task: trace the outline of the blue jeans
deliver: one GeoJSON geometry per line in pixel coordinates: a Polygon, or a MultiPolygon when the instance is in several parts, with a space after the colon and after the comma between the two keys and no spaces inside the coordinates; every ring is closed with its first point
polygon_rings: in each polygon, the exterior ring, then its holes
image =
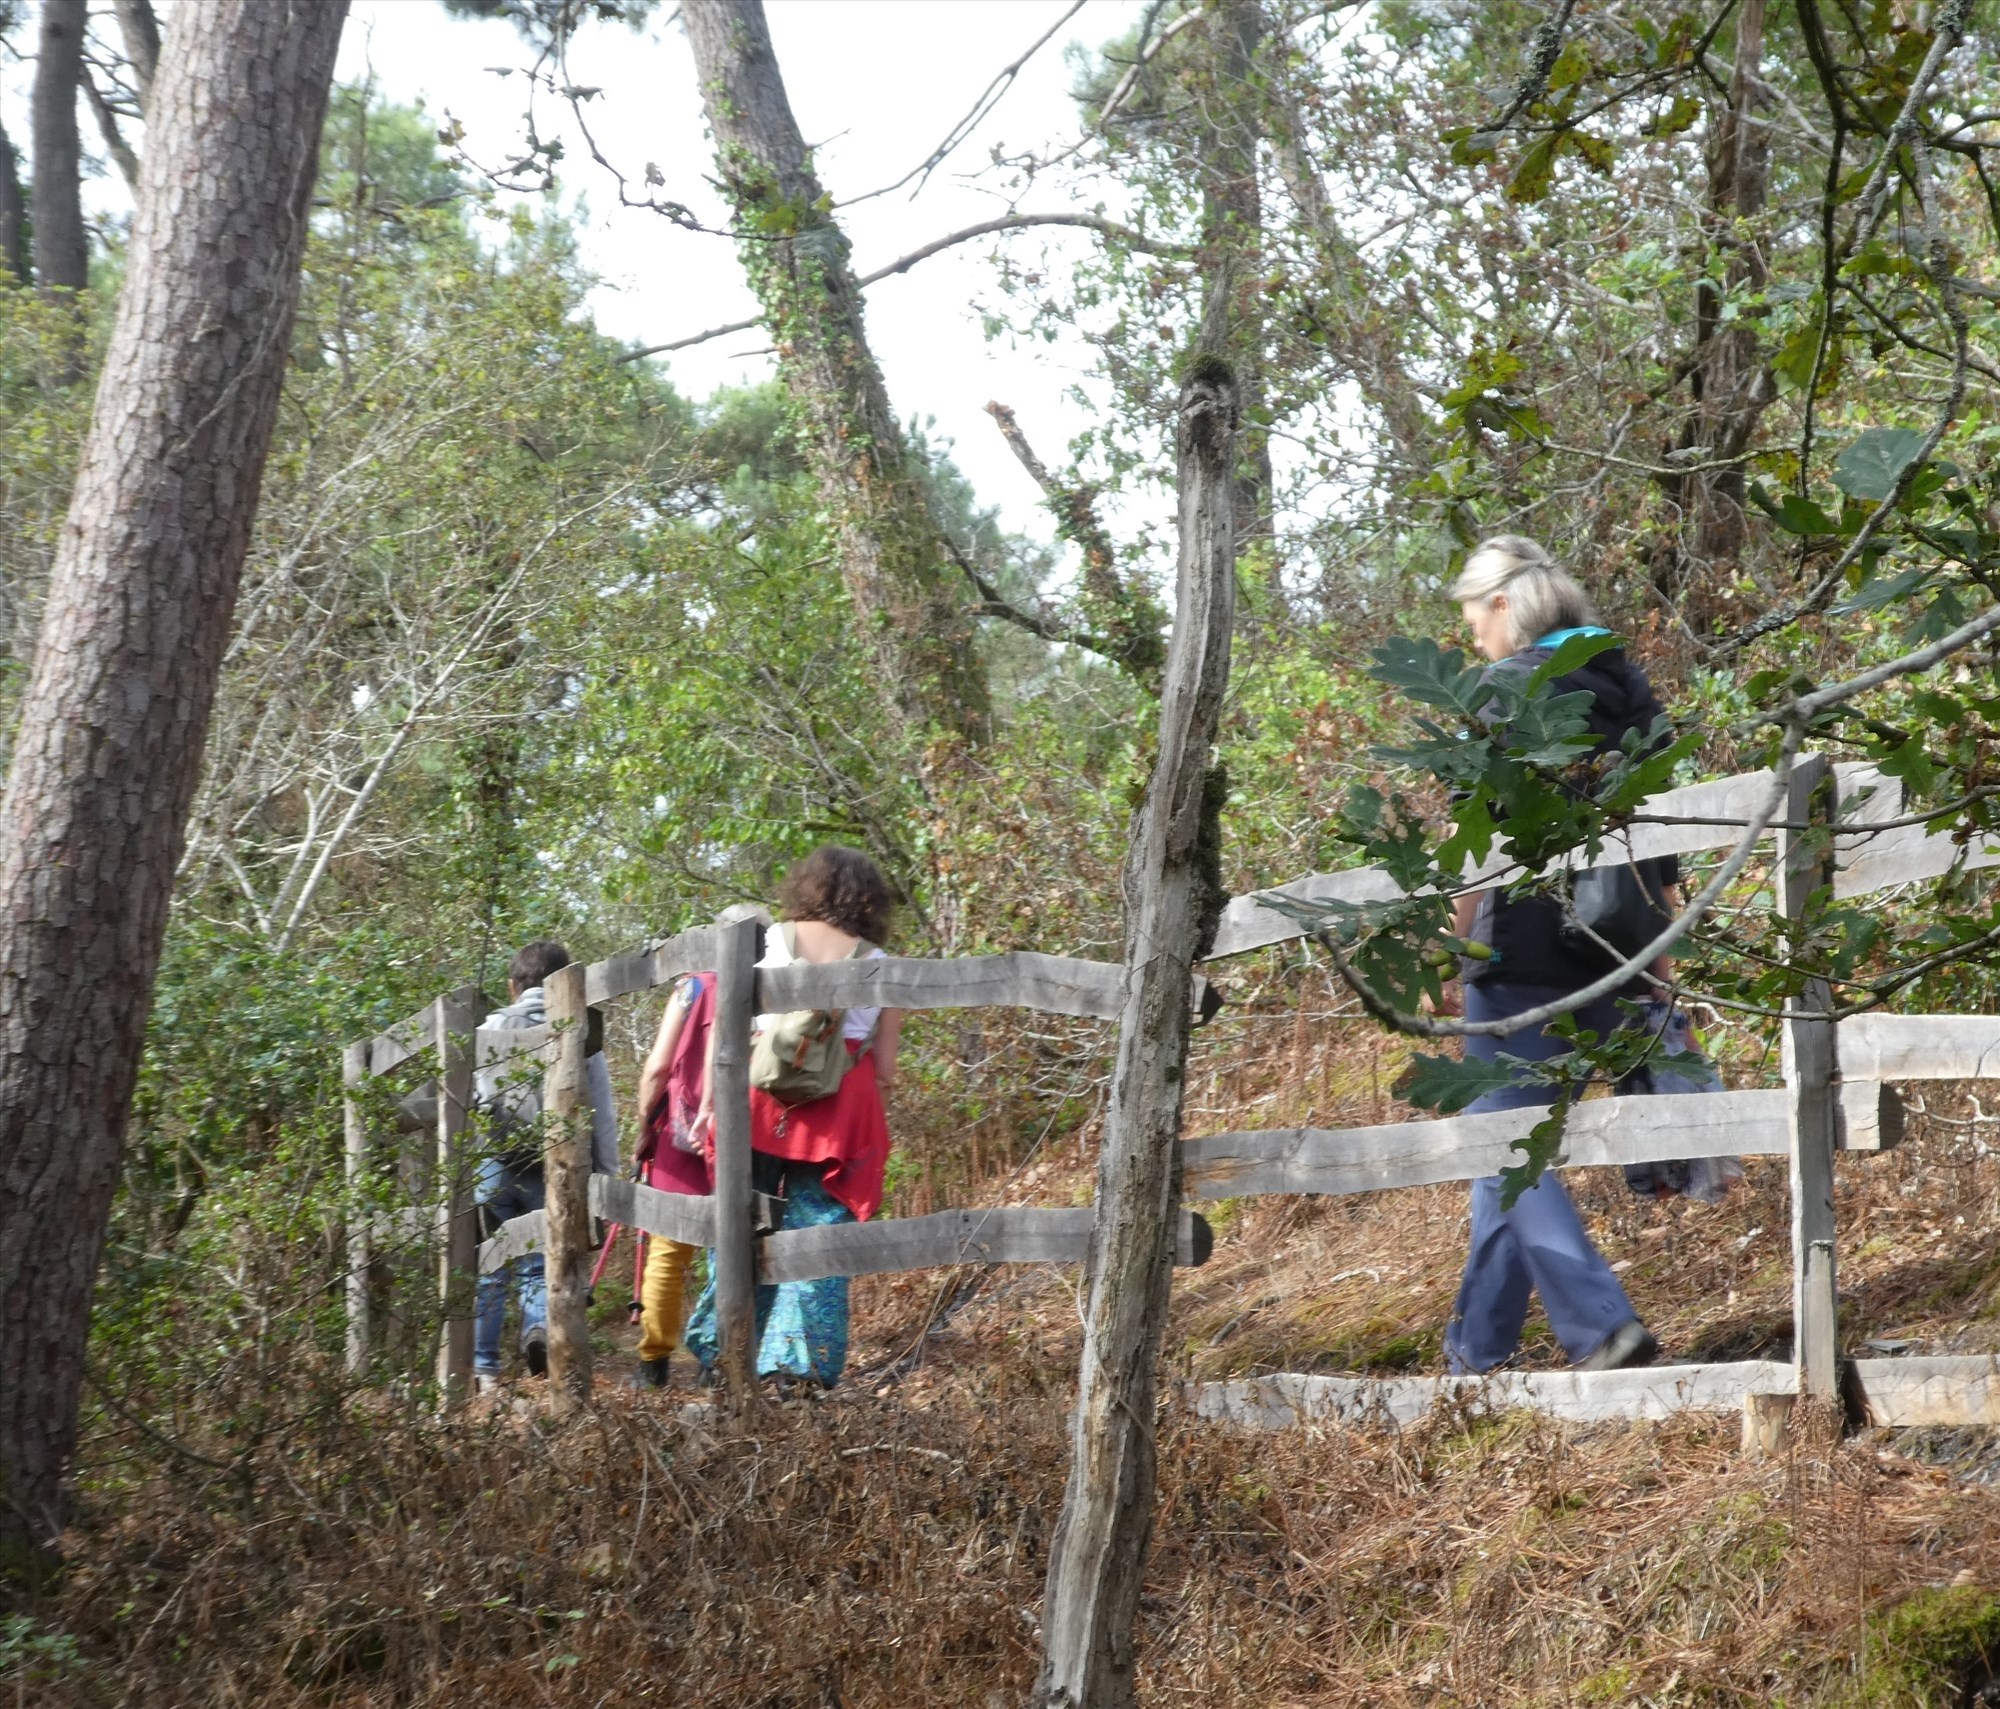
{"type": "MultiPolygon", "coordinates": [[[[478,1375],[498,1375],[501,1369],[500,1344],[507,1297],[518,1282],[522,1338],[546,1322],[546,1286],[543,1254],[534,1252],[517,1259],[496,1272],[480,1275],[476,1289],[474,1368],[478,1375]]],[[[515,1172],[499,1160],[487,1158],[479,1166],[475,1195],[489,1226],[544,1208],[545,1192],[543,1173],[538,1166],[515,1172]]]]}
{"type": "MultiPolygon", "coordinates": [[[[1489,1371],[1514,1355],[1525,1322],[1531,1292],[1538,1293],[1555,1334],[1573,1364],[1596,1350],[1613,1331],[1636,1317],[1624,1289],[1591,1242],[1562,1183],[1551,1170],[1508,1211],[1500,1209],[1501,1179],[1497,1175],[1472,1182],[1470,1249],[1444,1345],[1451,1370],[1461,1373],[1489,1371]]],[[[1464,1013],[1470,1021],[1503,1020],[1559,998],[1562,991],[1487,982],[1467,982],[1464,1013]]],[[[1544,1028],[1498,1037],[1468,1037],[1466,1056],[1489,1061],[1503,1054],[1530,1061],[1546,1061],[1568,1053],[1568,1042],[1544,1028]]],[[[1546,1087],[1528,1083],[1494,1090],[1471,1102],[1466,1113],[1530,1107],[1550,1101],[1546,1087]]],[[[1604,998],[1577,1013],[1578,1024],[1605,1036],[1625,1018],[1614,999],[1604,998]]]]}

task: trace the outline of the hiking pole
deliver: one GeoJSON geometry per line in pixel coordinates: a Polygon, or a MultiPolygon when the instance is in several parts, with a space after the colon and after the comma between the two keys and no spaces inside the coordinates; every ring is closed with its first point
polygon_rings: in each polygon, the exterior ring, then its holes
{"type": "Polygon", "coordinates": [[[585,1298],[586,1308],[594,1303],[594,1290],[601,1278],[617,1240],[622,1225],[612,1223],[591,1275],[585,1298]]]}
{"type": "Polygon", "coordinates": [[[628,1308],[628,1323],[635,1326],[641,1323],[643,1316],[643,1283],[648,1250],[649,1236],[645,1230],[636,1230],[634,1247],[635,1255],[633,1283],[628,1308]]]}

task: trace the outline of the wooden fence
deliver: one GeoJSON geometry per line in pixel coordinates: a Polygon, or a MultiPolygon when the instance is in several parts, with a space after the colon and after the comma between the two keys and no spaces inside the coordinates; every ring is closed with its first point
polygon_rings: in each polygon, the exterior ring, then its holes
{"type": "MultiPolygon", "coordinates": [[[[1842,1384],[1878,1423],[2000,1421],[2000,1362],[1992,1358],[1839,1361],[1836,1334],[1834,1172],[1838,1152],[1879,1152],[1900,1138],[1900,1106],[1887,1081],[2000,1077],[2000,1017],[1863,1014],[1836,1024],[1793,1013],[1783,1021],[1784,1087],[1686,1098],[1588,1100],[1571,1114],[1563,1163],[1573,1168],[1705,1155],[1786,1155],[1792,1160],[1795,1360],[1457,1379],[1276,1376],[1196,1386],[1188,1398],[1201,1414],[1262,1426],[1314,1417],[1406,1419],[1466,1390],[1575,1418],[1646,1417],[1774,1395],[1836,1395],[1842,1384]]],[[[725,1357],[736,1340],[732,1380],[746,1386],[751,1283],[968,1263],[1081,1262],[1094,1223],[1092,1209],[992,1208],[779,1233],[753,1244],[749,1222],[747,1068],[750,1018],[757,1011],[874,1005],[916,1009],[1009,1005],[1076,1017],[1115,1018],[1126,978],[1123,966],[1028,952],[941,961],[903,958],[751,970],[752,925],[704,927],[563,975],[576,984],[574,1011],[671,982],[690,972],[717,970],[718,1187],[713,1197],[687,1198],[600,1175],[588,1179],[588,1208],[599,1217],[714,1250],[725,1357]]],[[[1782,782],[1763,772],[1666,791],[1606,844],[1593,865],[1730,847],[1760,818],[1779,842],[1772,877],[1783,915],[1800,920],[1816,887],[1845,899],[1950,871],[2000,865],[2000,850],[1963,846],[1903,815],[1900,787],[1869,767],[1802,758],[1782,782]]],[[[344,1054],[349,1086],[419,1058],[434,1063],[440,1089],[434,1151],[405,1162],[405,1178],[438,1206],[350,1227],[349,1356],[358,1369],[368,1358],[368,1269],[372,1243],[413,1232],[434,1238],[448,1318],[438,1357],[441,1380],[458,1387],[470,1372],[470,1278],[537,1247],[562,1245],[553,1214],[518,1218],[474,1251],[465,1121],[474,1067],[511,1060],[545,1065],[553,1087],[566,1049],[580,1065],[581,1029],[476,1032],[471,993],[459,991],[344,1054]]],[[[1543,1112],[1532,1109],[1341,1130],[1273,1129],[1198,1137],[1181,1143],[1184,1189],[1197,1202],[1263,1193],[1353,1193],[1492,1175],[1543,1112]]],[[[1299,938],[1307,928],[1271,901],[1367,903],[1402,895],[1378,868],[1311,876],[1228,904],[1211,960],[1299,938]]],[[[347,1157],[358,1188],[370,1154],[365,1125],[350,1096],[347,1157]]],[[[1178,1262],[1207,1257],[1207,1225],[1182,1212],[1178,1262]]],[[[1510,869],[1503,848],[1470,877],[1502,878],[1510,869]]],[[[1793,1009],[1825,1008],[1822,988],[1809,990],[1793,1009]]]]}

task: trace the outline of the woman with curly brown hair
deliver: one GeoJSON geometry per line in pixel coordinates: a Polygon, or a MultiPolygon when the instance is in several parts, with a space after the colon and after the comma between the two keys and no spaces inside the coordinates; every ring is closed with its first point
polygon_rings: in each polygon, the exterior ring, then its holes
{"type": "MultiPolygon", "coordinates": [[[[902,1011],[852,1007],[843,1015],[842,1032],[851,1062],[836,1091],[807,1103],[787,1103],[758,1088],[751,1091],[753,1177],[757,1192],[776,1204],[775,1225],[786,1230],[869,1218],[879,1209],[890,1143],[882,1097],[894,1080],[902,1011]]],[[[783,923],[768,933],[760,967],[881,957],[894,903],[888,885],[872,861],[856,850],[826,844],[792,867],[780,889],[783,923]]],[[[758,1375],[834,1386],[845,1364],[849,1309],[846,1277],[757,1287],[755,1335],[758,1375]]],[[[719,1349],[712,1278],[695,1307],[684,1341],[707,1371],[719,1349]]],[[[704,1127],[712,1125],[713,1078],[703,1096],[704,1127]]],[[[755,1033],[768,1032],[780,1018],[766,1013],[752,1023],[755,1033]]]]}

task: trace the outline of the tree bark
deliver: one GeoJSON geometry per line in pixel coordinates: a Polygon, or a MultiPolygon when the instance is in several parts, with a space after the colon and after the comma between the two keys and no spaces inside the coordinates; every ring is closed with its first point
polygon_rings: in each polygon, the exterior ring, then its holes
{"type": "MultiPolygon", "coordinates": [[[[1682,569],[1683,588],[1697,579],[1708,582],[1737,565],[1746,541],[1746,478],[1740,461],[1776,391],[1752,322],[1721,320],[1722,296],[1705,279],[1697,284],[1697,358],[1690,377],[1697,409],[1683,443],[1708,464],[1723,464],[1686,477],[1683,498],[1687,544],[1682,569]]],[[[1756,117],[1765,24],[1765,0],[1743,0],[1737,20],[1734,69],[1726,105],[1720,112],[1708,160],[1708,226],[1711,252],[1723,256],[1723,289],[1732,292],[1764,286],[1769,273],[1754,223],[1766,212],[1769,175],[1768,126],[1756,117]]]]}
{"type": "Polygon", "coordinates": [[[32,234],[36,280],[44,291],[81,291],[88,284],[88,245],[81,207],[81,153],[77,108],[82,75],[82,52],[87,21],[87,0],[43,0],[31,110],[33,151],[32,234]]]}
{"type": "Polygon", "coordinates": [[[1180,547],[1177,612],[1163,692],[1158,761],[1133,830],[1124,870],[1127,987],[1097,1182],[1097,1216],[1087,1263],[1085,1325],[1068,1486],[1053,1546],[1043,1609],[1044,1661],[1033,1700],[1044,1709],[1118,1709],[1133,1702],[1132,1630],[1151,1525],[1156,1472],[1157,1361],[1165,1326],[1179,1189],[1178,1151],[1194,960],[1211,943],[1222,903],[1216,823],[1222,790],[1209,762],[1228,674],[1234,606],[1233,480],[1237,464],[1238,395],[1229,366],[1211,355],[1198,359],[1182,390],[1179,412],[1180,547]]]}
{"type": "Polygon", "coordinates": [[[115,0],[115,9],[128,61],[131,65],[143,108],[149,99],[160,51],[160,34],[156,15],[150,0],[115,0]]]}
{"type": "Polygon", "coordinates": [[[61,1477],[74,1445],[88,1316],[180,851],[275,416],[296,298],[316,154],[346,0],[192,0],[176,9],[155,85],[154,114],[121,296],[92,422],[60,542],[0,815],[0,1567],[33,1568],[63,1524],[61,1477]]]}
{"type": "Polygon", "coordinates": [[[27,247],[26,202],[20,177],[18,157],[4,127],[0,127],[0,264],[4,264],[17,285],[30,280],[30,264],[27,247]]]}
{"type": "Polygon", "coordinates": [[[801,440],[839,546],[844,580],[892,690],[907,715],[978,741],[988,730],[991,701],[966,602],[946,566],[921,467],[906,443],[865,335],[862,300],[844,233],[833,217],[793,115],[771,44],[761,0],[688,0],[683,9],[721,174],[734,208],[745,270],[773,336],[801,440]]]}
{"type": "Polygon", "coordinates": [[[1211,271],[1226,258],[1231,286],[1229,355],[1236,374],[1242,421],[1233,502],[1239,546],[1253,539],[1274,540],[1273,478],[1264,387],[1262,257],[1264,234],[1257,148],[1262,127],[1255,77],[1256,55],[1265,30],[1261,0],[1218,0],[1208,22],[1212,99],[1200,103],[1204,212],[1203,246],[1211,271]]]}

